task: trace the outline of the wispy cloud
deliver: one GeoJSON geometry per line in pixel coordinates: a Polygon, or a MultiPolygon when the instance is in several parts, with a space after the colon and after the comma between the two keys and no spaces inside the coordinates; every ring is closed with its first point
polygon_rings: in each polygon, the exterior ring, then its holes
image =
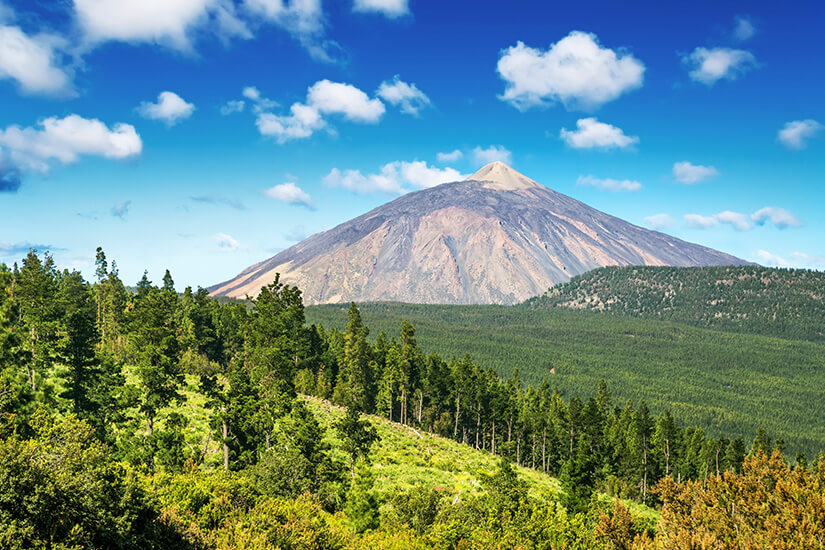
{"type": "Polygon", "coordinates": [[[129,200],[122,203],[116,205],[111,208],[111,215],[119,218],[124,221],[129,212],[132,202],[133,201],[129,200]]]}
{"type": "Polygon", "coordinates": [[[190,196],[189,198],[191,201],[203,204],[221,205],[238,210],[245,210],[246,208],[244,204],[240,202],[221,195],[204,195],[200,196],[190,196]]]}
{"type": "Polygon", "coordinates": [[[672,170],[674,179],[680,183],[691,185],[706,181],[719,174],[715,167],[711,166],[695,165],[687,161],[675,162],[672,170]]]}
{"type": "Polygon", "coordinates": [[[720,79],[735,80],[757,66],[756,59],[750,51],[720,47],[712,48],[697,47],[691,54],[683,57],[682,61],[690,69],[689,75],[692,80],[712,87],[720,79]]]}
{"type": "Polygon", "coordinates": [[[757,226],[763,226],[769,222],[779,229],[785,229],[789,227],[799,227],[804,224],[790,212],[782,208],[772,207],[763,207],[750,215],[728,210],[709,216],[697,214],[686,214],[683,218],[688,226],[699,229],[709,229],[721,224],[727,224],[740,231],[748,231],[757,226]]]}
{"type": "Polygon", "coordinates": [[[32,249],[42,252],[47,251],[62,251],[66,249],[58,247],[52,245],[25,241],[13,242],[0,241],[0,257],[5,258],[15,258],[24,256],[32,249]]]}
{"type": "Polygon", "coordinates": [[[455,162],[463,158],[463,152],[458,149],[448,152],[441,152],[437,153],[436,158],[439,163],[448,163],[455,162]]]}
{"type": "Polygon", "coordinates": [[[634,180],[618,180],[610,178],[600,179],[588,174],[587,176],[580,176],[577,180],[577,185],[584,186],[594,187],[601,190],[613,192],[637,192],[642,188],[642,184],[634,180]]]}
{"type": "Polygon", "coordinates": [[[756,29],[753,23],[749,17],[741,16],[737,16],[735,19],[735,24],[733,32],[733,37],[740,41],[746,41],[753,37],[756,33],[756,29]]]}
{"type": "Polygon", "coordinates": [[[485,165],[497,161],[503,162],[507,164],[512,164],[512,152],[500,145],[490,145],[489,147],[483,148],[479,146],[475,147],[472,152],[473,158],[478,165],[485,165]]]}
{"type": "Polygon", "coordinates": [[[302,225],[297,225],[284,234],[284,238],[290,241],[301,241],[307,238],[308,234],[306,228],[302,225]]]}
{"type": "Polygon", "coordinates": [[[381,14],[390,19],[398,18],[410,14],[408,0],[354,0],[353,5],[353,11],[356,12],[381,14]]]}
{"type": "Polygon", "coordinates": [[[412,189],[422,189],[431,187],[444,183],[463,180],[467,176],[450,167],[438,168],[429,165],[423,161],[394,161],[384,165],[378,173],[364,174],[358,170],[341,170],[334,168],[322,181],[329,187],[341,187],[360,194],[378,192],[390,194],[402,194],[412,189]]]}
{"type": "Polygon", "coordinates": [[[674,220],[669,214],[661,213],[645,217],[644,220],[650,227],[657,230],[661,229],[665,229],[673,225],[674,220]]]}

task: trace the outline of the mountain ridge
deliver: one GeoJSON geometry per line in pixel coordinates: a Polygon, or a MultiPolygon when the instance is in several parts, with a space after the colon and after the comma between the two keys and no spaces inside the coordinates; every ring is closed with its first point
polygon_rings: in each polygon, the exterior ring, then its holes
{"type": "Polygon", "coordinates": [[[280,272],[282,281],[302,287],[306,304],[388,300],[427,303],[487,303],[514,304],[541,293],[552,286],[591,269],[608,265],[742,265],[748,262],[723,253],[631,224],[544,186],[500,162],[487,165],[467,179],[412,192],[324,232],[313,235],[269,259],[250,266],[233,279],[209,288],[212,295],[236,297],[254,295],[280,272]]]}

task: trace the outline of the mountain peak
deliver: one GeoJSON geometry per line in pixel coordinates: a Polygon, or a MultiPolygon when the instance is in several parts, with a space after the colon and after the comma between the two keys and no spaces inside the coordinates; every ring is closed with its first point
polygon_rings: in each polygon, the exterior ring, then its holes
{"type": "Polygon", "coordinates": [[[476,181],[484,183],[484,187],[493,189],[504,190],[515,190],[542,187],[539,183],[527,177],[514,169],[505,163],[500,161],[495,161],[486,165],[470,176],[464,181],[476,181]]]}
{"type": "Polygon", "coordinates": [[[280,281],[300,287],[305,304],[377,301],[397,301],[415,303],[517,303],[546,291],[551,286],[592,269],[609,265],[655,265],[692,266],[744,264],[737,258],[634,225],[594,209],[574,199],[550,190],[499,161],[485,166],[462,183],[455,182],[407,194],[329,230],[315,234],[272,257],[250,267],[232,279],[209,289],[213,295],[241,298],[254,295],[280,275],[280,281]]]}

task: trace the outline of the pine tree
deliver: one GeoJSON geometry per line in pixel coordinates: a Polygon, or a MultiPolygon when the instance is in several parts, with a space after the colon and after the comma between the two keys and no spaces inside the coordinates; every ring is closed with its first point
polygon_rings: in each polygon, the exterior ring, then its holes
{"type": "Polygon", "coordinates": [[[379,437],[375,428],[367,419],[361,419],[359,409],[353,405],[347,407],[345,416],[335,424],[335,429],[342,442],[343,448],[350,458],[351,476],[355,477],[355,463],[360,459],[368,462],[368,456],[372,445],[378,441],[379,437]]]}
{"type": "Polygon", "coordinates": [[[348,325],[344,334],[344,342],[342,363],[335,391],[335,401],[343,405],[355,404],[359,410],[367,412],[373,410],[372,403],[374,377],[373,376],[374,364],[371,357],[371,351],[367,338],[369,331],[363,322],[359,311],[354,302],[350,304],[348,325]]]}
{"type": "Polygon", "coordinates": [[[361,533],[379,527],[379,504],[372,491],[374,483],[374,476],[364,463],[360,463],[357,469],[357,475],[353,474],[353,479],[347,495],[347,502],[344,510],[356,532],[361,533]]]}
{"type": "Polygon", "coordinates": [[[160,411],[173,402],[179,402],[184,399],[179,390],[184,379],[179,367],[180,350],[178,345],[176,316],[177,296],[172,290],[150,287],[142,298],[134,304],[130,326],[130,339],[129,344],[132,356],[136,359],[136,371],[140,396],[139,409],[147,424],[146,454],[149,470],[154,471],[154,458],[156,450],[155,435],[155,421],[160,411]]]}

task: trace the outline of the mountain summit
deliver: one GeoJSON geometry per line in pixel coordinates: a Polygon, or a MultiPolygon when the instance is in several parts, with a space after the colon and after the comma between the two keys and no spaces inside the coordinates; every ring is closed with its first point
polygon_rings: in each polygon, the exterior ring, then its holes
{"type": "Polygon", "coordinates": [[[495,161],[483,167],[464,181],[473,181],[482,182],[485,188],[503,190],[509,190],[528,189],[532,187],[539,188],[544,187],[537,182],[525,176],[506,164],[500,161],[495,161]]]}
{"type": "Polygon", "coordinates": [[[306,304],[358,301],[399,301],[419,303],[516,303],[546,291],[549,287],[595,268],[610,265],[660,265],[683,266],[740,265],[748,263],[732,256],[634,225],[604,213],[538,183],[499,161],[485,166],[465,180],[406,194],[365,214],[322,233],[318,233],[264,261],[247,268],[236,277],[211,288],[212,295],[238,297],[254,295],[280,272],[282,281],[301,287],[306,304]]]}

